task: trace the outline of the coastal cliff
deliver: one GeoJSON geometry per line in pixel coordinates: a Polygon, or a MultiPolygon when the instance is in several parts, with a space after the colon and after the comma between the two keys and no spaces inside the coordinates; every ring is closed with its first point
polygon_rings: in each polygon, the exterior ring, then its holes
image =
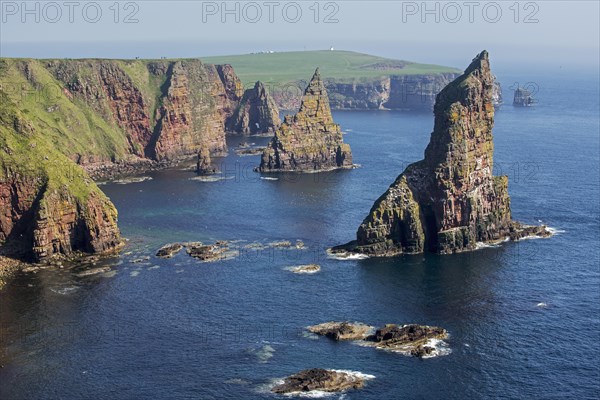
{"type": "Polygon", "coordinates": [[[10,247],[9,252],[30,260],[37,261],[59,254],[70,255],[76,252],[100,253],[116,249],[121,243],[117,220],[117,211],[110,201],[87,175],[84,170],[55,149],[46,136],[38,121],[29,121],[4,92],[0,92],[0,177],[0,243],[10,247]]]}
{"type": "Polygon", "coordinates": [[[495,242],[506,238],[517,239],[530,235],[548,236],[546,227],[528,227],[512,221],[508,191],[508,178],[504,176],[493,176],[493,140],[492,131],[494,120],[493,94],[494,80],[490,70],[488,53],[484,51],[476,57],[463,74],[442,90],[437,96],[434,111],[435,119],[433,132],[423,160],[410,165],[375,203],[357,231],[357,239],[345,245],[332,248],[333,253],[353,252],[376,256],[390,256],[405,253],[418,253],[430,251],[444,254],[476,249],[477,242],[495,242]]]}
{"type": "Polygon", "coordinates": [[[255,134],[272,133],[281,123],[279,115],[279,109],[263,84],[258,80],[252,88],[245,90],[237,108],[231,117],[229,117],[226,123],[226,132],[241,133],[245,135],[255,134]]]}
{"type": "Polygon", "coordinates": [[[63,60],[0,59],[0,245],[0,253],[17,253],[36,261],[59,254],[68,255],[79,252],[98,253],[112,250],[121,244],[115,207],[90,178],[104,179],[173,162],[202,153],[207,160],[226,151],[225,122],[239,107],[243,94],[242,84],[230,66],[205,64],[198,60],[103,60],[97,59],[63,60]]]}
{"type": "Polygon", "coordinates": [[[349,145],[344,143],[340,126],[334,123],[329,104],[328,95],[317,68],[309,84],[306,89],[298,112],[294,116],[288,115],[263,153],[258,171],[263,172],[292,171],[317,171],[352,167],[352,157],[349,145]]]}

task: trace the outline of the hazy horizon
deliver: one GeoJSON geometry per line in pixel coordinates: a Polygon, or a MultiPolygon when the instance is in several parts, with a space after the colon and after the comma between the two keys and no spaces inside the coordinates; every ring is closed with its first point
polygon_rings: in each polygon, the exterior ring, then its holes
{"type": "Polygon", "coordinates": [[[463,68],[475,54],[484,49],[488,50],[495,64],[501,67],[509,66],[546,65],[550,67],[575,66],[598,67],[600,57],[599,3],[594,1],[482,2],[401,2],[379,1],[368,2],[349,1],[327,2],[227,2],[224,9],[221,2],[162,1],[119,2],[118,12],[112,2],[75,2],[79,5],[73,9],[36,2],[12,2],[2,1],[0,30],[0,57],[64,58],[182,58],[251,53],[262,51],[297,51],[335,48],[406,60],[463,68]],[[271,10],[264,4],[277,4],[271,10]]]}

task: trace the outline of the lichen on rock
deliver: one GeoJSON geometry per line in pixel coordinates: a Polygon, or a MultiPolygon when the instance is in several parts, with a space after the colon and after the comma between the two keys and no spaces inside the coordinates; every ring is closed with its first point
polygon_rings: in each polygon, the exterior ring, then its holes
{"type": "Polygon", "coordinates": [[[340,126],[334,123],[331,112],[327,92],[317,69],[305,91],[299,111],[294,115],[288,115],[263,153],[258,171],[263,172],[292,171],[308,172],[353,167],[350,146],[344,143],[340,126]]]}
{"type": "Polygon", "coordinates": [[[375,203],[357,231],[357,239],[345,245],[334,247],[331,252],[351,252],[377,256],[390,256],[406,253],[412,254],[430,251],[445,254],[476,249],[477,242],[495,242],[506,238],[517,239],[526,233],[547,237],[546,227],[526,227],[512,220],[508,190],[508,178],[504,176],[493,176],[493,137],[494,111],[493,100],[495,80],[490,69],[488,53],[484,50],[472,62],[463,74],[447,86],[438,94],[434,109],[435,121],[429,144],[426,149],[424,159],[410,165],[375,203]]]}

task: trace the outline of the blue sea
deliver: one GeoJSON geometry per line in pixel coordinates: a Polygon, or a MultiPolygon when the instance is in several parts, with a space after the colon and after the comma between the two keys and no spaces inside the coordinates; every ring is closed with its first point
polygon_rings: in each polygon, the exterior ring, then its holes
{"type": "Polygon", "coordinates": [[[230,155],[217,161],[223,171],[213,182],[201,181],[185,166],[146,174],[151,179],[127,184],[110,183],[101,186],[118,208],[120,227],[128,242],[121,255],[92,265],[47,269],[20,274],[0,295],[0,349],[4,364],[0,371],[0,399],[277,399],[268,389],[276,380],[303,369],[317,367],[355,371],[373,376],[363,389],[330,396],[335,399],[525,399],[591,399],[600,397],[600,340],[599,85],[597,71],[586,72],[558,69],[545,71],[495,71],[504,88],[505,104],[495,113],[495,172],[508,175],[513,218],[524,223],[549,225],[557,233],[549,239],[525,240],[457,255],[422,255],[380,259],[338,260],[327,257],[326,248],[354,239],[356,230],[374,202],[408,164],[421,159],[433,125],[433,114],[383,111],[333,112],[361,168],[320,174],[260,176],[251,169],[259,163],[259,156],[238,156],[234,151],[242,140],[264,146],[268,137],[229,137],[230,155]],[[443,327],[450,333],[445,354],[423,360],[306,334],[304,327],[333,320],[359,321],[372,325],[418,323],[443,327]],[[157,259],[154,252],[166,242],[229,240],[240,250],[233,258],[204,264],[182,252],[171,259],[157,259]],[[536,82],[538,103],[532,108],[513,108],[511,86],[515,83],[536,82]],[[284,268],[309,263],[319,263],[321,271],[311,275],[294,274],[284,268]],[[306,249],[269,248],[268,242],[302,240],[306,249]],[[94,275],[81,274],[87,268],[109,267],[94,275]],[[266,247],[251,250],[258,242],[266,247]]]}

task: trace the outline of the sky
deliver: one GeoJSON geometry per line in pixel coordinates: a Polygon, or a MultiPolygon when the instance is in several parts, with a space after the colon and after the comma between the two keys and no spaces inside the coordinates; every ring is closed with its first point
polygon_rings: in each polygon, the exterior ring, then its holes
{"type": "Polygon", "coordinates": [[[327,49],[351,50],[421,62],[460,66],[484,48],[498,63],[545,64],[557,66],[580,65],[598,68],[600,41],[600,1],[594,1],[377,1],[182,1],[49,1],[29,2],[1,0],[0,5],[0,57],[72,57],[127,58],[196,57],[268,51],[327,49]]]}

